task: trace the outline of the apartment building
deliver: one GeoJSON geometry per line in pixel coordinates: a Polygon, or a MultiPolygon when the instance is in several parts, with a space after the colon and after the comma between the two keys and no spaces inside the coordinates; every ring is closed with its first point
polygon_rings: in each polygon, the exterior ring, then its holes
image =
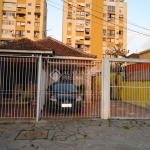
{"type": "Polygon", "coordinates": [[[0,23],[0,41],[3,42],[7,41],[8,40],[18,39],[25,38],[25,37],[30,39],[33,40],[37,40],[46,37],[46,33],[47,13],[47,7],[46,0],[0,0],[0,23]]]}
{"type": "Polygon", "coordinates": [[[105,53],[106,50],[109,49],[119,43],[122,43],[124,49],[126,49],[127,43],[127,4],[124,0],[65,0],[64,3],[63,10],[64,8],[63,19],[63,34],[62,39],[63,43],[70,45],[82,51],[96,55],[99,58],[106,56],[105,53]]]}

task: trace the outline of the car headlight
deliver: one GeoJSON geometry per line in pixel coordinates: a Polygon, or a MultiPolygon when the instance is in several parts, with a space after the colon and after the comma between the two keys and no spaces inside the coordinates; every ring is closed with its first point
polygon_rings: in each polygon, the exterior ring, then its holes
{"type": "Polygon", "coordinates": [[[51,96],[50,100],[54,102],[56,102],[58,100],[54,97],[56,96],[51,96]]]}
{"type": "Polygon", "coordinates": [[[78,96],[76,99],[76,101],[82,101],[82,96],[78,96]]]}

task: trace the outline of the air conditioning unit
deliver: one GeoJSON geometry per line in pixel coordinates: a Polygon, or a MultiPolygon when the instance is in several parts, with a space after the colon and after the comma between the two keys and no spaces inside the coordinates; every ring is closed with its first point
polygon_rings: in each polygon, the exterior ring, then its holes
{"type": "Polygon", "coordinates": [[[72,22],[68,22],[71,24],[72,24],[72,22]]]}
{"type": "Polygon", "coordinates": [[[36,33],[34,36],[35,37],[37,37],[36,33]]]}
{"type": "Polygon", "coordinates": [[[79,39],[75,40],[78,42],[81,40],[79,39]]]}
{"type": "Polygon", "coordinates": [[[18,12],[19,11],[22,9],[18,8],[18,12]]]}
{"type": "Polygon", "coordinates": [[[89,25],[88,21],[86,24],[87,25],[89,25]]]}
{"type": "Polygon", "coordinates": [[[23,18],[26,18],[26,16],[23,16],[23,18]]]}
{"type": "Polygon", "coordinates": [[[16,16],[13,16],[14,19],[16,19],[16,16]]]}
{"type": "Polygon", "coordinates": [[[35,18],[36,21],[38,18],[35,18]]]}
{"type": "Polygon", "coordinates": [[[71,16],[70,12],[68,15],[71,16]]]}
{"type": "Polygon", "coordinates": [[[68,40],[71,42],[71,39],[68,40]]]}
{"type": "Polygon", "coordinates": [[[12,36],[14,37],[15,35],[13,32],[12,36]]]}

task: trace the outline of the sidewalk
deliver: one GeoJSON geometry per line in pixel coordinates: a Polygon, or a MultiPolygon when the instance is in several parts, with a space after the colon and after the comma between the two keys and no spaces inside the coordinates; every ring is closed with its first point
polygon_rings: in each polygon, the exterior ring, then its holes
{"type": "Polygon", "coordinates": [[[50,119],[52,120],[43,120],[38,123],[23,121],[25,122],[14,122],[16,123],[4,121],[0,121],[0,150],[150,150],[150,120],[104,120],[96,119],[98,120],[76,119],[60,119],[56,120],[50,119]]]}

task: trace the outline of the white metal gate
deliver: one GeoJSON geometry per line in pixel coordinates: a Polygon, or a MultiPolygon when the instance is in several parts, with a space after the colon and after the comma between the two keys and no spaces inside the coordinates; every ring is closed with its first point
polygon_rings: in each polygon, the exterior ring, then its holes
{"type": "MultiPolygon", "coordinates": [[[[41,70],[44,70],[46,78],[45,81],[41,80],[45,83],[44,87],[45,91],[44,98],[45,96],[45,100],[42,104],[41,107],[37,106],[37,111],[39,111],[37,118],[59,118],[63,117],[76,118],[78,117],[83,118],[96,117],[100,117],[101,112],[101,60],[96,60],[84,58],[61,58],[57,57],[53,58],[49,57],[42,57],[42,61],[41,70]]],[[[43,76],[40,77],[43,78],[43,76]]],[[[41,99],[38,100],[41,101],[41,99]]]]}
{"type": "Polygon", "coordinates": [[[107,59],[103,59],[102,82],[103,80],[102,87],[102,118],[106,119],[110,118],[129,119],[150,119],[150,61],[148,60],[123,59],[109,59],[105,58],[107,59]]]}

